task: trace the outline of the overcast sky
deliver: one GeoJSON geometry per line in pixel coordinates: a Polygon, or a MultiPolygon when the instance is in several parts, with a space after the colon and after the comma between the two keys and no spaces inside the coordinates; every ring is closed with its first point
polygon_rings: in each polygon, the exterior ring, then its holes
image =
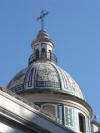
{"type": "Polygon", "coordinates": [[[42,9],[49,12],[49,15],[45,17],[45,29],[49,35],[51,39],[55,41],[55,48],[54,52],[58,58],[58,65],[66,71],[75,79],[82,89],[86,98],[87,102],[89,103],[93,110],[93,114],[99,114],[99,122],[100,120],[100,0],[0,0],[0,86],[6,87],[8,83],[18,71],[28,66],[28,59],[32,52],[30,45],[32,41],[36,36],[40,28],[40,21],[36,21],[36,18],[39,16],[42,9]]]}

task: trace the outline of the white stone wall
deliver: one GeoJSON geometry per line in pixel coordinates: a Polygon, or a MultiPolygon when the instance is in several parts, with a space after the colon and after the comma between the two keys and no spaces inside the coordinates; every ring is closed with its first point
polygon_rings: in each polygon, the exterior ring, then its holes
{"type": "Polygon", "coordinates": [[[100,131],[98,127],[99,126],[94,125],[96,124],[91,124],[91,133],[93,133],[99,131],[100,131]]]}
{"type": "Polygon", "coordinates": [[[0,122],[0,133],[25,133],[25,132],[19,129],[14,127],[14,126],[11,125],[11,126],[4,123],[0,122]]]}
{"type": "MultiPolygon", "coordinates": [[[[57,121],[52,120],[44,114],[39,112],[39,111],[22,102],[23,101],[20,101],[6,93],[0,90],[0,108],[2,108],[6,110],[15,116],[16,116],[21,119],[21,120],[18,120],[17,118],[12,117],[8,115],[5,117],[7,117],[21,124],[23,124],[22,120],[26,121],[28,122],[27,125],[27,127],[30,122],[33,123],[33,126],[30,128],[34,127],[34,123],[38,126],[42,128],[43,129],[47,130],[52,133],[74,133],[74,132],[67,128],[66,128],[58,123],[55,122],[57,121]]],[[[7,126],[2,124],[2,126],[3,126],[7,127],[5,129],[7,130],[8,128],[8,131],[12,130],[13,132],[13,127],[11,130],[11,127],[7,126]]],[[[4,112],[0,111],[1,116],[2,115],[7,115],[4,112]]],[[[17,129],[16,128],[15,133],[19,133],[21,132],[16,132],[19,130],[17,129]]],[[[0,125],[0,130],[2,130],[2,129],[0,125]]]]}

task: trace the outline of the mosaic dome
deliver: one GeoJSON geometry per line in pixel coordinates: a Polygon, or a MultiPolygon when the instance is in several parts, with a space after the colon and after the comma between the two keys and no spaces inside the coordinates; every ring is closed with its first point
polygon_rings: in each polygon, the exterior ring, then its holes
{"type": "Polygon", "coordinates": [[[26,68],[21,71],[12,79],[10,83],[9,83],[7,88],[13,91],[13,92],[20,93],[31,91],[32,93],[37,92],[50,91],[54,92],[65,93],[73,95],[82,99],[85,100],[81,89],[78,84],[74,81],[70,75],[62,69],[56,64],[50,61],[38,61],[33,63],[26,68]]]}

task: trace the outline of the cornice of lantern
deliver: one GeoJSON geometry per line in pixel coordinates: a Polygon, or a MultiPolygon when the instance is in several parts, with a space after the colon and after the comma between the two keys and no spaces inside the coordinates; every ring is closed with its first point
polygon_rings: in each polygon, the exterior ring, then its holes
{"type": "Polygon", "coordinates": [[[40,30],[35,40],[32,41],[31,46],[33,49],[33,46],[40,42],[50,42],[53,46],[54,48],[54,41],[50,39],[48,35],[45,30],[40,30]]]}
{"type": "Polygon", "coordinates": [[[33,49],[34,45],[35,45],[40,42],[50,42],[53,46],[54,48],[54,41],[48,38],[40,38],[42,39],[37,39],[32,41],[31,46],[33,49]]]}

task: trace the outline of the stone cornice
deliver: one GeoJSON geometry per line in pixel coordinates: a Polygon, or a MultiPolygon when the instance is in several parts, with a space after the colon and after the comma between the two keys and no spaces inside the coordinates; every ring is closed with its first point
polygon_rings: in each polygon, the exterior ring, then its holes
{"type": "Polygon", "coordinates": [[[92,109],[88,103],[80,98],[77,97],[75,96],[70,94],[68,94],[67,93],[65,94],[65,93],[61,93],[61,92],[55,92],[54,91],[52,92],[52,91],[44,91],[44,92],[38,92],[38,93],[37,92],[32,93],[32,92],[28,92],[23,94],[21,94],[23,96],[27,95],[27,98],[29,94],[31,96],[31,95],[34,95],[34,98],[37,97],[38,100],[38,97],[36,96],[36,93],[37,95],[40,95],[39,99],[42,95],[44,98],[46,98],[46,102],[48,100],[48,98],[50,98],[52,96],[51,100],[52,99],[52,101],[63,102],[64,104],[68,104],[68,101],[69,101],[70,105],[71,105],[75,107],[76,106],[77,108],[80,108],[80,105],[83,105],[81,106],[81,110],[83,110],[84,109],[85,112],[87,112],[87,110],[88,110],[89,114],[90,114],[90,119],[92,117],[92,109]],[[80,105],[76,105],[76,102],[77,104],[80,104],[80,105]],[[56,99],[53,99],[53,97],[56,99]],[[73,101],[73,102],[70,102],[70,101],[73,101]],[[74,104],[73,102],[75,102],[74,104]],[[84,106],[82,107],[82,106],[84,106]],[[85,107],[83,108],[83,107],[85,107]],[[88,109],[86,110],[86,109],[88,109]],[[34,95],[35,94],[35,95],[34,95]],[[47,98],[46,98],[47,97],[47,98]]]}
{"type": "Polygon", "coordinates": [[[23,101],[19,99],[21,98],[21,97],[14,94],[15,93],[10,92],[4,88],[0,87],[0,107],[1,111],[0,109],[0,114],[5,117],[9,117],[10,120],[13,120],[17,122],[22,124],[23,122],[23,125],[25,121],[27,121],[28,123],[32,123],[34,126],[34,124],[38,125],[41,129],[43,129],[44,133],[46,131],[48,131],[48,133],[55,133],[57,130],[57,133],[74,133],[73,131],[67,128],[53,120],[48,117],[45,113],[41,112],[32,107],[32,105],[30,106],[26,104],[27,102],[25,104],[24,98],[23,101]],[[26,120],[24,121],[22,120],[26,120]]]}
{"type": "Polygon", "coordinates": [[[53,120],[54,120],[59,123],[60,123],[60,120],[56,117],[49,113],[37,106],[32,102],[27,102],[29,101],[20,96],[16,94],[11,91],[0,86],[0,90],[8,94],[21,101],[24,103],[25,103],[31,107],[37,110],[42,113],[43,113],[47,116],[53,120]]]}
{"type": "Polygon", "coordinates": [[[19,126],[23,125],[25,129],[27,127],[30,132],[30,130],[33,131],[35,133],[45,133],[43,132],[48,133],[52,133],[50,132],[49,131],[42,128],[37,125],[36,124],[26,120],[27,119],[24,119],[21,117],[5,109],[1,107],[0,108],[0,117],[3,117],[4,120],[4,118],[9,121],[14,122],[15,125],[15,123],[21,125],[19,126]]]}

